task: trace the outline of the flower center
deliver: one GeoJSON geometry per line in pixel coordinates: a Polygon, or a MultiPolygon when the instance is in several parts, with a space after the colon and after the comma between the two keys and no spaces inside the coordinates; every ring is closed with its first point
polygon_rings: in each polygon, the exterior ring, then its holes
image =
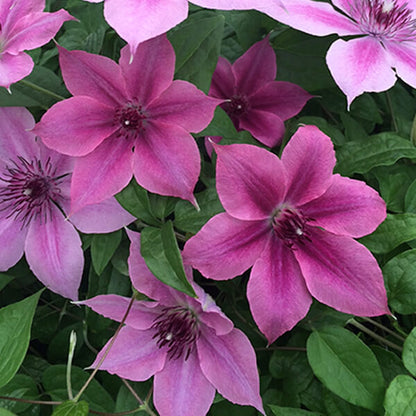
{"type": "Polygon", "coordinates": [[[364,33],[376,37],[399,42],[415,40],[416,36],[416,20],[412,18],[412,11],[406,2],[400,6],[397,4],[397,0],[351,0],[351,15],[357,22],[364,33]]]}
{"type": "Polygon", "coordinates": [[[179,358],[185,353],[185,360],[187,359],[194,348],[196,342],[200,335],[199,324],[197,317],[193,311],[186,307],[179,306],[175,307],[165,307],[162,312],[155,320],[151,328],[156,328],[156,332],[153,338],[157,339],[157,346],[161,348],[166,345],[168,348],[168,358],[173,359],[179,358]]]}
{"type": "Polygon", "coordinates": [[[11,166],[7,166],[0,179],[6,186],[0,186],[0,212],[4,214],[6,218],[14,217],[14,219],[22,222],[22,227],[28,224],[32,219],[37,218],[46,222],[50,216],[53,203],[57,204],[61,198],[59,185],[62,178],[66,176],[55,177],[55,172],[49,158],[44,164],[39,160],[36,159],[29,162],[21,156],[17,161],[12,161],[11,166]]]}
{"type": "Polygon", "coordinates": [[[137,138],[139,134],[145,130],[146,120],[147,117],[144,110],[143,110],[142,106],[131,103],[129,103],[122,107],[117,109],[114,116],[114,120],[115,124],[119,126],[119,135],[128,138],[137,138]]]}
{"type": "Polygon", "coordinates": [[[290,248],[296,243],[304,244],[305,240],[311,242],[308,222],[313,221],[313,219],[303,215],[302,212],[291,208],[284,208],[276,211],[272,218],[272,227],[276,236],[284,242],[284,244],[290,248]]]}
{"type": "Polygon", "coordinates": [[[227,102],[222,105],[223,108],[233,121],[238,118],[245,114],[248,108],[248,101],[246,97],[238,95],[235,95],[230,98],[230,101],[227,102]]]}

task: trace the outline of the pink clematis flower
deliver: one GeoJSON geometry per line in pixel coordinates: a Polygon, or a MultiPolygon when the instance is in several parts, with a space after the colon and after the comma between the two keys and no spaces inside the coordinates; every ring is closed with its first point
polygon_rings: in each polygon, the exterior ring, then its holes
{"type": "Polygon", "coordinates": [[[299,30],[318,36],[323,36],[335,33],[341,36],[359,36],[346,41],[338,40],[333,43],[327,53],[327,61],[328,67],[335,81],[347,97],[348,107],[357,96],[365,92],[379,92],[387,90],[393,86],[397,76],[416,89],[416,0],[331,0],[336,9],[329,4],[324,2],[305,0],[290,0],[284,3],[288,13],[281,13],[279,9],[275,8],[275,18],[299,30]]]}
{"type": "MultiPolygon", "coordinates": [[[[188,0],[160,0],[156,2],[152,0],[105,0],[104,9],[104,14],[105,18],[111,27],[130,45],[131,53],[133,56],[139,43],[162,34],[166,32],[187,18],[188,14],[188,0]]],[[[235,9],[243,10],[252,9],[262,10],[266,14],[269,10],[274,12],[277,7],[281,8],[282,3],[281,0],[192,0],[192,3],[205,8],[228,10],[235,9]]],[[[83,0],[95,3],[101,2],[104,0],[83,0]]]]}
{"type": "Polygon", "coordinates": [[[284,121],[298,114],[306,103],[312,96],[300,87],[290,82],[276,81],[276,55],[269,43],[268,36],[254,45],[232,65],[225,58],[220,57],[215,71],[213,75],[209,95],[216,98],[227,99],[221,106],[230,117],[238,131],[245,130],[249,131],[254,137],[267,146],[272,147],[280,143],[285,131],[284,121]]]}
{"type": "Polygon", "coordinates": [[[130,55],[127,47],[122,49],[119,66],[108,58],[79,51],[70,51],[60,48],[60,62],[64,80],[73,97],[56,104],[45,113],[35,130],[47,146],[61,153],[78,157],[74,169],[71,193],[72,213],[89,204],[102,201],[122,190],[134,175],[138,183],[149,191],[164,195],[176,196],[196,204],[193,194],[193,189],[198,179],[200,168],[200,157],[197,144],[189,132],[199,132],[209,124],[219,100],[207,96],[190,83],[178,80],[173,81],[175,62],[174,50],[164,35],[141,44],[135,53],[133,62],[129,65],[130,55]]]}
{"type": "Polygon", "coordinates": [[[187,241],[183,254],[185,262],[200,270],[203,275],[218,280],[234,278],[253,266],[247,288],[247,295],[253,318],[270,343],[292,327],[307,314],[313,297],[342,312],[365,316],[374,316],[389,313],[382,274],[377,262],[367,249],[353,239],[371,233],[386,217],[385,203],[374,190],[362,182],[332,174],[335,163],[335,156],[331,140],[314,126],[300,127],[286,146],[280,160],[276,155],[255,146],[240,144],[224,146],[214,145],[217,155],[217,192],[226,212],[216,215],[193,237],[187,241]]]}
{"type": "MultiPolygon", "coordinates": [[[[149,271],[140,253],[140,233],[128,231],[131,242],[130,255],[128,260],[130,274],[134,287],[156,301],[134,301],[125,323],[100,368],[109,372],[134,381],[144,381],[154,375],[154,404],[161,416],[202,416],[206,415],[213,401],[216,390],[227,399],[241,405],[251,405],[264,414],[259,391],[259,380],[254,349],[245,335],[239,330],[233,327],[233,324],[214,303],[213,299],[194,283],[192,285],[198,297],[194,299],[163,284],[149,271]]],[[[79,303],[91,307],[94,311],[114,320],[121,321],[128,307],[129,299],[114,295],[102,295],[79,303]]],[[[96,367],[111,340],[97,356],[92,368],[96,367]]]]}
{"type": "Polygon", "coordinates": [[[92,233],[101,233],[114,231],[132,222],[134,218],[118,205],[113,198],[100,204],[92,205],[79,212],[69,219],[65,215],[69,210],[69,191],[74,159],[47,149],[34,134],[28,131],[35,125],[32,115],[24,108],[7,107],[0,109],[0,270],[5,271],[17,263],[25,253],[26,259],[31,269],[38,279],[51,290],[70,299],[77,299],[77,292],[82,276],[84,261],[80,238],[74,225],[83,232],[92,233]]]}
{"type": "Polygon", "coordinates": [[[0,86],[7,88],[14,83],[29,75],[33,68],[33,62],[30,56],[22,51],[29,50],[37,48],[50,41],[60,28],[64,21],[73,19],[74,18],[62,9],[54,13],[44,13],[45,4],[45,0],[2,0],[0,3],[0,86]]]}

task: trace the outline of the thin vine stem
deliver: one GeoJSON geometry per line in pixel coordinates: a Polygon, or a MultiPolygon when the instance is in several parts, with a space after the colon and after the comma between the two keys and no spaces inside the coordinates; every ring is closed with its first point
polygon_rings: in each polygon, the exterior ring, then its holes
{"type": "Polygon", "coordinates": [[[20,83],[28,87],[33,89],[46,95],[48,95],[60,101],[65,100],[65,97],[64,97],[53,92],[47,89],[33,83],[24,79],[20,81],[20,83]]]}
{"type": "Polygon", "coordinates": [[[381,329],[387,333],[391,335],[399,340],[403,342],[405,341],[405,338],[394,331],[390,329],[376,321],[370,318],[366,317],[362,317],[362,319],[381,329]]]}

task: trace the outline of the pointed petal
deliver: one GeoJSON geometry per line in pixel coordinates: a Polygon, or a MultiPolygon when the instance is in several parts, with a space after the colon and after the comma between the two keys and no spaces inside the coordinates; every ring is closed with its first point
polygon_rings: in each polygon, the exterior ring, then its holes
{"type": "MultiPolygon", "coordinates": [[[[117,295],[100,295],[84,301],[76,302],[77,305],[85,305],[89,307],[97,313],[102,315],[107,318],[120,322],[121,322],[128,309],[131,299],[117,295]]],[[[125,320],[125,324],[137,330],[142,330],[149,329],[152,325],[154,321],[161,312],[161,309],[156,302],[144,301],[134,301],[128,314],[125,320]]]]}
{"type": "Polygon", "coordinates": [[[134,175],[138,183],[149,191],[163,195],[174,196],[194,202],[193,190],[198,180],[200,169],[200,155],[196,142],[190,134],[178,126],[165,124],[160,122],[149,122],[146,128],[146,133],[141,137],[136,146],[134,154],[134,175]]]}
{"type": "Polygon", "coordinates": [[[175,53],[173,48],[164,34],[148,41],[141,43],[132,57],[129,45],[125,46],[121,51],[120,59],[119,63],[124,76],[127,88],[127,92],[130,98],[145,106],[158,96],[172,84],[175,67],[175,53]]]}
{"type": "Polygon", "coordinates": [[[78,290],[81,280],[83,270],[84,262],[83,252],[81,246],[81,240],[77,232],[72,225],[64,217],[57,207],[51,204],[51,214],[47,221],[42,222],[38,219],[31,222],[26,239],[25,250],[26,259],[32,271],[41,282],[51,290],[63,296],[73,300],[78,299],[78,290]]]}
{"type": "Polygon", "coordinates": [[[203,328],[201,335],[197,342],[198,355],[202,372],[223,397],[230,401],[242,405],[250,405],[256,408],[260,412],[265,414],[259,392],[259,378],[255,352],[247,337],[239,329],[234,329],[228,334],[221,336],[216,336],[214,332],[208,328],[203,328]]]}
{"type": "Polygon", "coordinates": [[[45,7],[45,0],[18,1],[14,0],[2,0],[0,3],[0,21],[3,27],[6,24],[6,18],[9,25],[14,25],[18,20],[22,16],[26,14],[43,11],[45,7]]]}
{"type": "Polygon", "coordinates": [[[41,120],[32,131],[41,137],[43,142],[49,147],[61,153],[73,156],[83,156],[91,152],[106,138],[116,131],[119,128],[113,123],[114,113],[114,109],[86,96],[80,97],[73,97],[55,104],[44,114],[41,120]]]}
{"type": "Polygon", "coordinates": [[[152,102],[147,109],[149,116],[152,120],[156,121],[160,120],[162,123],[179,125],[187,131],[195,133],[199,132],[208,126],[213,117],[215,109],[222,101],[207,96],[192,84],[185,81],[176,80],[171,85],[159,98],[152,102]]]}
{"type": "Polygon", "coordinates": [[[372,233],[386,217],[386,205],[382,199],[376,191],[361,181],[345,178],[334,174],[331,185],[325,193],[320,197],[304,205],[300,208],[306,216],[314,219],[312,225],[321,227],[333,233],[355,237],[360,237],[372,233]]]}
{"type": "Polygon", "coordinates": [[[330,138],[323,133],[315,126],[303,126],[298,129],[283,151],[281,159],[285,167],[288,180],[287,192],[285,200],[295,206],[303,204],[323,194],[331,184],[333,168],[336,162],[334,149],[330,138]]]}
{"type": "Polygon", "coordinates": [[[231,9],[239,10],[254,9],[268,6],[274,0],[212,0],[193,0],[192,3],[196,4],[202,7],[207,8],[217,9],[224,10],[233,10],[231,9]]]}
{"type": "MultiPolygon", "coordinates": [[[[153,375],[164,368],[166,357],[166,352],[162,349],[158,348],[155,341],[152,337],[154,334],[154,330],[138,330],[125,326],[120,331],[108,354],[100,367],[101,370],[105,370],[111,374],[117,374],[119,377],[134,381],[143,381],[148,379],[153,375]]],[[[90,368],[96,367],[111,341],[111,339],[99,353],[90,368]]]]}
{"type": "Polygon", "coordinates": [[[277,156],[264,149],[252,145],[240,144],[232,145],[213,145],[218,155],[217,161],[216,184],[219,197],[224,207],[229,214],[236,218],[244,220],[260,220],[270,218],[274,210],[282,201],[286,190],[285,186],[286,180],[283,165],[277,156]]]}
{"type": "Polygon", "coordinates": [[[236,60],[232,67],[235,75],[238,93],[250,95],[255,92],[267,82],[274,81],[276,76],[276,55],[269,43],[269,37],[266,37],[249,48],[246,53],[236,60]]]}
{"type": "Polygon", "coordinates": [[[126,226],[137,219],[122,208],[115,198],[110,198],[99,203],[86,206],[70,216],[69,221],[79,230],[84,233],[107,233],[115,231],[126,226]]]}
{"type": "Polygon", "coordinates": [[[272,147],[280,144],[285,132],[285,127],[283,121],[279,116],[267,111],[261,111],[254,108],[249,109],[239,120],[239,130],[247,130],[258,140],[267,146],[272,147]]]}
{"type": "Polygon", "coordinates": [[[273,113],[283,120],[286,120],[298,114],[302,109],[306,103],[312,96],[302,88],[293,83],[281,81],[274,81],[266,84],[259,90],[254,95],[250,96],[250,106],[258,110],[265,111],[273,113]]]}
{"type": "Polygon", "coordinates": [[[185,20],[188,14],[188,2],[185,0],[160,0],[156,2],[152,0],[106,0],[104,7],[104,15],[107,21],[126,42],[130,45],[132,54],[134,54],[137,47],[141,42],[164,33],[182,21],[185,20]],[[140,25],[138,30],[138,21],[140,25]]]}
{"type": "MultiPolygon", "coordinates": [[[[416,67],[416,60],[415,41],[408,45],[404,42],[399,43],[391,42],[386,42],[385,46],[390,56],[390,65],[395,68],[397,75],[405,82],[414,88],[416,88],[416,76],[414,68],[416,67]]],[[[416,13],[416,7],[415,10],[415,15],[416,13]]]]}
{"type": "Polygon", "coordinates": [[[6,53],[2,53],[0,56],[0,86],[7,88],[12,84],[24,78],[31,73],[33,68],[34,64],[31,57],[25,53],[20,53],[17,55],[13,55],[6,53]]]}
{"type": "Polygon", "coordinates": [[[379,92],[387,90],[393,86],[396,81],[396,77],[394,72],[391,67],[388,54],[379,41],[369,36],[362,38],[354,39],[346,41],[340,39],[333,43],[329,49],[326,58],[328,67],[335,81],[339,87],[347,97],[348,107],[355,98],[365,92],[379,92]]]}
{"type": "Polygon", "coordinates": [[[235,79],[233,71],[232,66],[228,60],[220,56],[218,59],[217,65],[212,77],[212,80],[209,92],[209,96],[220,98],[231,98],[234,94],[235,79]]]}
{"type": "Polygon", "coordinates": [[[342,312],[362,316],[376,316],[389,313],[385,288],[382,274],[377,262],[367,248],[349,237],[335,235],[315,227],[311,232],[311,237],[312,242],[298,247],[294,254],[298,261],[310,293],[318,300],[342,312]]]}
{"type": "Polygon", "coordinates": [[[15,221],[11,218],[6,219],[2,218],[0,220],[0,245],[2,248],[0,251],[0,271],[6,271],[20,260],[23,255],[26,236],[27,231],[26,228],[22,229],[20,221],[15,221]]]}
{"type": "Polygon", "coordinates": [[[63,77],[66,85],[71,94],[75,96],[79,95],[88,96],[95,99],[104,105],[114,107],[118,105],[122,105],[127,101],[124,81],[122,75],[119,65],[107,57],[88,53],[84,51],[69,51],[59,46],[59,59],[63,77]]]}
{"type": "Polygon", "coordinates": [[[132,142],[120,137],[112,136],[105,140],[92,152],[88,155],[77,159],[72,178],[71,193],[71,215],[85,206],[102,202],[113,196],[124,188],[130,182],[132,175],[132,142]]]}
{"type": "Polygon", "coordinates": [[[34,119],[30,112],[25,107],[1,107],[0,110],[1,130],[0,139],[0,165],[6,164],[6,166],[10,159],[15,159],[17,155],[23,157],[27,160],[39,155],[39,147],[35,140],[35,135],[30,131],[34,126],[34,119]]]}
{"type": "Polygon", "coordinates": [[[20,18],[7,34],[7,41],[5,50],[9,53],[16,54],[24,50],[29,50],[37,48],[49,42],[56,34],[65,21],[74,19],[68,12],[61,8],[59,11],[52,13],[37,12],[28,14],[20,18]]]}
{"type": "Polygon", "coordinates": [[[264,247],[265,241],[265,235],[268,231],[268,225],[261,221],[243,221],[236,219],[225,213],[221,213],[211,218],[196,235],[186,242],[183,253],[184,262],[190,264],[201,272],[206,277],[218,280],[224,280],[232,278],[241,274],[254,264],[255,260],[259,257],[264,247]]]}
{"type": "Polygon", "coordinates": [[[269,344],[273,343],[277,338],[294,327],[307,313],[312,302],[312,298],[306,286],[298,263],[291,250],[275,238],[270,238],[268,243],[260,258],[256,262],[253,267],[247,287],[247,296],[253,317],[260,330],[267,337],[269,344]]]}

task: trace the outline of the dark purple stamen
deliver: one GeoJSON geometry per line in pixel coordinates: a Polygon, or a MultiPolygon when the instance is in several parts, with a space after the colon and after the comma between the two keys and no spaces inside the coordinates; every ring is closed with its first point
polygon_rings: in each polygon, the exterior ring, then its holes
{"type": "Polygon", "coordinates": [[[199,325],[197,317],[194,312],[187,307],[180,306],[164,308],[162,312],[155,320],[151,328],[157,329],[153,338],[157,340],[157,345],[160,349],[164,346],[168,346],[168,357],[171,359],[177,359],[184,355],[186,361],[195,347],[195,344],[200,335],[199,325]]]}
{"type": "Polygon", "coordinates": [[[230,98],[230,100],[221,105],[224,110],[230,117],[235,124],[241,116],[247,112],[248,108],[248,101],[246,97],[242,95],[235,95],[230,98]]]}
{"type": "Polygon", "coordinates": [[[145,130],[146,118],[147,118],[142,106],[133,104],[134,103],[129,103],[126,105],[116,110],[114,117],[114,123],[119,126],[119,135],[129,138],[135,138],[141,133],[145,130]]]}

